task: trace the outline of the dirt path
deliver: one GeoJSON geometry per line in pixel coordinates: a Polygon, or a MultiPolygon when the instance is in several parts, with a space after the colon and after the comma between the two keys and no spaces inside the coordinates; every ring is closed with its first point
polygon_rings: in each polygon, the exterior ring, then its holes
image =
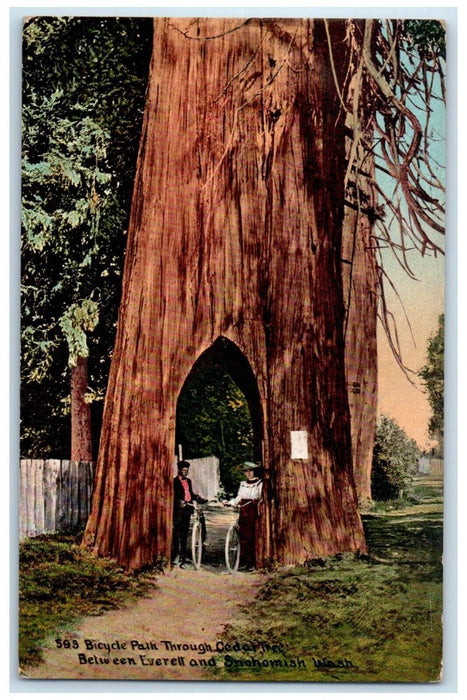
{"type": "Polygon", "coordinates": [[[222,564],[222,547],[230,517],[218,509],[209,509],[206,515],[208,535],[206,563],[198,572],[188,565],[185,569],[175,568],[157,577],[157,588],[150,597],[139,600],[127,608],[112,611],[98,617],[87,617],[66,635],[66,642],[59,648],[53,639],[44,652],[45,662],[37,668],[25,671],[24,675],[31,678],[78,679],[203,680],[210,676],[210,666],[225,644],[236,642],[223,635],[224,627],[238,614],[240,606],[253,599],[264,578],[264,574],[239,572],[231,576],[222,564]]]}

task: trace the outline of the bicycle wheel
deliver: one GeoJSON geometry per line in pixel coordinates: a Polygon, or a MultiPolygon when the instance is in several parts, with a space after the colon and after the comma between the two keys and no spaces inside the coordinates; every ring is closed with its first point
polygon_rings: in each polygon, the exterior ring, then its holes
{"type": "Polygon", "coordinates": [[[227,569],[232,573],[236,572],[238,568],[240,560],[240,547],[239,530],[237,524],[232,524],[228,531],[225,544],[225,558],[227,569]]]}
{"type": "Polygon", "coordinates": [[[202,538],[202,534],[201,525],[199,521],[195,521],[193,525],[192,534],[191,546],[192,554],[192,562],[195,568],[195,569],[199,569],[201,565],[203,545],[202,538]]]}

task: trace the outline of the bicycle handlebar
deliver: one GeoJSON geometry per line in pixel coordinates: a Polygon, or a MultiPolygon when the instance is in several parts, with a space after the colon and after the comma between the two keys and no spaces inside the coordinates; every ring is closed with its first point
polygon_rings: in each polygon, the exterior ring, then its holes
{"type": "Polygon", "coordinates": [[[247,506],[251,504],[252,503],[256,503],[259,501],[256,499],[251,499],[245,503],[241,504],[231,504],[228,502],[223,502],[223,506],[233,508],[235,509],[239,509],[247,506]]]}

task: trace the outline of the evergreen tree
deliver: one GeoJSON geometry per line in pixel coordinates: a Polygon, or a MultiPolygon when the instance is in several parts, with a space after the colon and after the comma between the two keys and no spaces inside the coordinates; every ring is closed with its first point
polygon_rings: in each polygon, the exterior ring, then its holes
{"type": "MultiPolygon", "coordinates": [[[[408,251],[415,248],[423,254],[441,252],[444,221],[442,178],[429,156],[433,135],[429,122],[433,101],[443,95],[442,60],[435,52],[421,56],[401,22],[365,20],[155,18],[152,62],[131,220],[119,326],[109,379],[92,510],[83,540],[95,553],[115,557],[130,570],[169,555],[171,539],[171,474],[175,436],[175,413],[180,390],[197,359],[225,340],[233,345],[251,368],[257,386],[255,433],[261,436],[265,476],[257,549],[259,563],[271,558],[286,564],[343,551],[366,551],[360,516],[352,462],[348,380],[363,403],[369,389],[345,367],[346,342],[342,265],[349,264],[350,276],[363,265],[363,279],[352,303],[361,304],[363,291],[375,298],[380,292],[377,275],[365,278],[365,262],[358,245],[350,245],[344,260],[342,244],[347,235],[366,236],[362,250],[375,250],[383,239],[410,275],[408,251]],[[369,192],[379,194],[390,215],[384,222],[369,192]],[[345,206],[356,210],[355,227],[344,230],[345,206]],[[308,440],[299,460],[291,448],[298,434],[308,440]],[[375,172],[383,172],[390,184],[383,188],[375,172]]],[[[364,312],[352,337],[354,352],[375,339],[375,325],[367,332],[364,312]]],[[[389,324],[390,312],[383,306],[381,317],[389,324]]],[[[375,352],[365,362],[376,363],[375,352]]]]}
{"type": "Polygon", "coordinates": [[[438,442],[437,452],[441,457],[443,453],[444,433],[444,346],[445,324],[444,314],[439,316],[437,331],[429,338],[427,346],[427,363],[420,369],[418,374],[423,381],[428,394],[428,398],[432,412],[429,422],[429,435],[438,442]]]}
{"type": "Polygon", "coordinates": [[[77,418],[75,457],[88,459],[97,450],[91,446],[91,418],[94,424],[94,443],[99,434],[103,399],[115,333],[127,221],[138,145],[151,42],[150,21],[144,19],[35,17],[25,23],[23,37],[22,184],[22,223],[21,456],[67,458],[71,452],[70,411],[70,379],[77,418]],[[98,333],[92,332],[98,323],[98,333]]]}

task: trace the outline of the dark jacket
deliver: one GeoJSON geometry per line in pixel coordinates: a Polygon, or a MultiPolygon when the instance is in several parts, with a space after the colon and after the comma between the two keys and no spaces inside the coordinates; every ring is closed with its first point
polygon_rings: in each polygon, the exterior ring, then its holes
{"type": "MultiPolygon", "coordinates": [[[[174,479],[174,512],[179,512],[185,508],[180,503],[185,501],[185,494],[183,486],[178,475],[174,479]]],[[[187,478],[189,490],[192,500],[201,503],[206,503],[207,500],[196,494],[193,491],[191,479],[187,478]]]]}

